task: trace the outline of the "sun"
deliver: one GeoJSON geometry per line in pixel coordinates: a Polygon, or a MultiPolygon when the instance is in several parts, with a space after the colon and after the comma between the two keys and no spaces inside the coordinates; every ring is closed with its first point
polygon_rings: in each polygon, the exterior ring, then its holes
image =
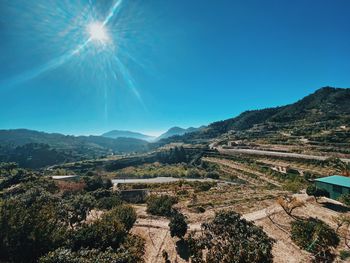
{"type": "Polygon", "coordinates": [[[105,44],[109,42],[110,40],[110,38],[108,32],[103,23],[99,22],[93,22],[87,25],[87,31],[89,35],[90,40],[101,44],[105,44]]]}

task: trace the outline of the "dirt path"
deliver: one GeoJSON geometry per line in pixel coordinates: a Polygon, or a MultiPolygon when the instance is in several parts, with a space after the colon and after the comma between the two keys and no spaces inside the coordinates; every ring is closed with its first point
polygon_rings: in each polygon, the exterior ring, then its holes
{"type": "MultiPolygon", "coordinates": [[[[262,209],[249,213],[244,214],[242,217],[258,226],[262,227],[265,233],[276,241],[273,246],[272,252],[274,257],[274,262],[279,263],[296,263],[303,262],[308,263],[312,261],[311,255],[307,252],[302,250],[294,244],[290,237],[289,231],[285,232],[269,219],[266,215],[272,215],[273,221],[288,229],[291,219],[276,202],[262,209]]],[[[160,263],[164,262],[162,255],[163,250],[167,251],[171,262],[183,263],[187,261],[179,257],[176,248],[176,243],[177,239],[170,236],[168,224],[169,220],[163,217],[151,217],[145,213],[145,208],[141,206],[136,206],[139,216],[133,228],[132,232],[141,236],[146,240],[146,244],[145,263],[160,263]]],[[[314,199],[304,194],[294,194],[295,197],[305,202],[305,206],[295,210],[296,215],[307,217],[317,217],[334,227],[333,217],[341,214],[330,209],[325,205],[331,202],[338,204],[332,200],[327,199],[323,199],[321,204],[315,203],[314,199]]],[[[202,221],[206,221],[210,219],[208,218],[189,224],[189,231],[200,231],[202,221]]],[[[228,208],[224,206],[222,209],[228,208]]]]}
{"type": "Polygon", "coordinates": [[[266,208],[251,213],[245,214],[242,217],[249,221],[255,221],[260,220],[266,218],[268,214],[270,215],[278,213],[283,211],[282,207],[281,207],[276,204],[266,208]]]}
{"type": "MultiPolygon", "coordinates": [[[[164,229],[169,230],[169,220],[164,218],[156,219],[144,219],[140,218],[142,219],[138,219],[134,225],[137,227],[144,227],[158,229],[164,229]]],[[[192,223],[188,224],[188,231],[199,231],[201,228],[201,223],[192,223]]]]}

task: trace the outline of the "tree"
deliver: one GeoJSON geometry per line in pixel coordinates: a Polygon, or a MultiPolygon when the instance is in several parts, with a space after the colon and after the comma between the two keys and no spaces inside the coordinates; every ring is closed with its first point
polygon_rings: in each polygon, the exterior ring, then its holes
{"type": "Polygon", "coordinates": [[[313,184],[312,186],[310,186],[306,189],[306,193],[310,196],[314,196],[316,202],[318,202],[318,199],[321,197],[329,197],[329,192],[324,189],[315,187],[313,184]]]}
{"type": "Polygon", "coordinates": [[[191,234],[187,242],[190,249],[192,262],[219,263],[244,262],[272,262],[272,245],[274,241],[273,239],[269,238],[263,230],[252,223],[241,218],[239,214],[233,211],[221,211],[216,214],[214,219],[211,222],[202,224],[202,233],[198,238],[194,238],[191,234]]]}
{"type": "Polygon", "coordinates": [[[125,228],[123,224],[118,220],[108,221],[104,219],[99,219],[90,224],[84,224],[79,228],[72,233],[71,242],[71,247],[73,251],[77,251],[81,249],[100,249],[103,251],[110,247],[115,248],[119,248],[122,243],[126,237],[128,233],[125,228]]]}
{"type": "Polygon", "coordinates": [[[124,226],[127,231],[129,231],[133,226],[136,221],[137,215],[133,207],[129,205],[121,205],[114,208],[104,215],[104,220],[111,220],[109,221],[117,220],[121,222],[124,226]]]}
{"type": "Polygon", "coordinates": [[[91,176],[87,176],[83,178],[86,184],[86,191],[94,191],[100,189],[110,189],[113,185],[110,179],[103,179],[101,176],[95,175],[91,176]]]}
{"type": "Polygon", "coordinates": [[[102,215],[102,217],[91,224],[84,224],[78,229],[73,233],[72,240],[72,249],[75,251],[83,248],[94,249],[94,248],[104,250],[110,247],[115,249],[119,248],[121,244],[125,241],[129,231],[133,225],[136,220],[136,213],[132,207],[128,206],[120,206],[102,215]]]}
{"type": "Polygon", "coordinates": [[[4,180],[0,181],[0,190],[11,187],[12,186],[23,182],[27,182],[31,181],[35,179],[35,177],[33,174],[29,173],[22,169],[20,169],[13,172],[7,176],[6,176],[4,180]]]}
{"type": "Polygon", "coordinates": [[[104,209],[109,210],[122,204],[122,201],[118,193],[111,190],[103,189],[99,189],[90,193],[96,198],[97,202],[97,207],[100,209],[104,209]]]}
{"type": "Polygon", "coordinates": [[[3,200],[0,210],[0,261],[19,262],[35,262],[42,255],[53,249],[55,249],[65,242],[67,234],[67,230],[66,223],[60,214],[59,200],[41,188],[37,189],[33,188],[18,196],[3,200]]]}
{"type": "Polygon", "coordinates": [[[185,234],[186,234],[188,227],[185,216],[180,212],[176,210],[174,210],[171,216],[169,225],[170,231],[170,233],[172,237],[177,236],[177,237],[182,239],[185,234]]]}
{"type": "Polygon", "coordinates": [[[329,262],[333,257],[331,252],[331,248],[336,248],[340,241],[338,236],[336,232],[328,225],[322,221],[311,217],[305,220],[296,220],[291,223],[291,239],[300,247],[314,254],[318,262],[329,262]]]}
{"type": "Polygon", "coordinates": [[[96,205],[96,200],[91,195],[87,194],[83,194],[79,195],[74,195],[65,201],[65,208],[66,213],[69,223],[72,228],[76,224],[80,224],[84,221],[85,221],[89,213],[96,205]]]}
{"type": "Polygon", "coordinates": [[[350,216],[346,215],[340,215],[332,218],[334,223],[337,225],[336,232],[340,237],[344,239],[344,242],[347,247],[350,248],[350,216]]]}
{"type": "Polygon", "coordinates": [[[174,197],[167,195],[155,196],[157,195],[151,195],[147,200],[147,213],[149,213],[153,215],[166,216],[171,216],[172,208],[173,205],[177,203],[177,199],[174,197]]]}

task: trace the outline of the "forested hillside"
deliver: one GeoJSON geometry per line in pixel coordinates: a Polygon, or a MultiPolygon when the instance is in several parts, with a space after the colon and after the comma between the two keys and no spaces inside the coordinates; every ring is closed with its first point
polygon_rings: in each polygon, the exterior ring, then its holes
{"type": "Polygon", "coordinates": [[[308,135],[308,134],[343,126],[347,127],[350,123],[350,89],[325,87],[318,90],[314,93],[306,97],[295,103],[288,105],[274,108],[270,108],[259,110],[247,111],[234,118],[229,119],[212,123],[207,127],[196,132],[170,138],[165,142],[176,141],[188,141],[208,139],[217,137],[230,131],[246,132],[251,131],[257,131],[261,133],[268,131],[280,132],[285,131],[308,135]]]}
{"type": "Polygon", "coordinates": [[[99,157],[110,154],[137,152],[143,152],[148,150],[148,144],[146,141],[130,138],[120,138],[114,139],[97,136],[67,136],[60,134],[54,134],[22,129],[16,130],[0,130],[0,161],[7,162],[17,162],[21,167],[37,168],[58,163],[99,157]]]}

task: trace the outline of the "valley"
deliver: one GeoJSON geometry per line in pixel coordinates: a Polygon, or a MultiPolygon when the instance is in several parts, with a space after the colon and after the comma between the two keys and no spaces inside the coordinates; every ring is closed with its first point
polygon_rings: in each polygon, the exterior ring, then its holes
{"type": "MultiPolygon", "coordinates": [[[[220,244],[228,250],[245,242],[240,252],[229,252],[236,257],[253,262],[345,262],[349,261],[348,224],[350,220],[349,196],[345,194],[337,200],[313,190],[314,180],[332,175],[350,176],[350,106],[350,93],[348,89],[324,88],[294,104],[265,110],[246,112],[235,118],[211,124],[189,132],[184,132],[152,142],[133,138],[109,138],[97,136],[69,136],[24,130],[0,131],[1,158],[0,173],[0,226],[5,233],[1,245],[4,252],[0,257],[5,262],[24,262],[22,256],[9,248],[27,249],[23,256],[32,258],[32,262],[56,262],[60,258],[78,258],[85,259],[86,255],[117,259],[127,258],[125,262],[161,263],[166,262],[211,262],[211,254],[221,258],[214,262],[230,262],[216,245],[220,244]],[[34,240],[30,236],[42,228],[41,221],[52,227],[34,240]],[[302,231],[310,231],[315,239],[304,238],[302,231]],[[24,233],[22,239],[13,239],[13,233],[24,233]],[[238,239],[237,227],[247,232],[238,239]],[[323,243],[317,243],[319,238],[328,240],[323,243]],[[33,219],[28,219],[25,213],[31,213],[33,219]],[[306,229],[300,230],[303,224],[309,224],[306,229]],[[312,229],[314,223],[322,230],[312,229]],[[20,223],[11,226],[15,219],[20,223]],[[259,242],[267,249],[260,249],[259,242]],[[51,229],[60,229],[57,234],[51,229]],[[245,237],[253,234],[252,240],[245,237]],[[6,213],[13,210],[17,213],[6,213]],[[32,250],[37,252],[33,257],[32,250]],[[258,254],[261,260],[255,259],[258,254]],[[29,224],[31,229],[25,230],[29,224]]],[[[142,136],[133,132],[131,136],[142,136]]]]}

